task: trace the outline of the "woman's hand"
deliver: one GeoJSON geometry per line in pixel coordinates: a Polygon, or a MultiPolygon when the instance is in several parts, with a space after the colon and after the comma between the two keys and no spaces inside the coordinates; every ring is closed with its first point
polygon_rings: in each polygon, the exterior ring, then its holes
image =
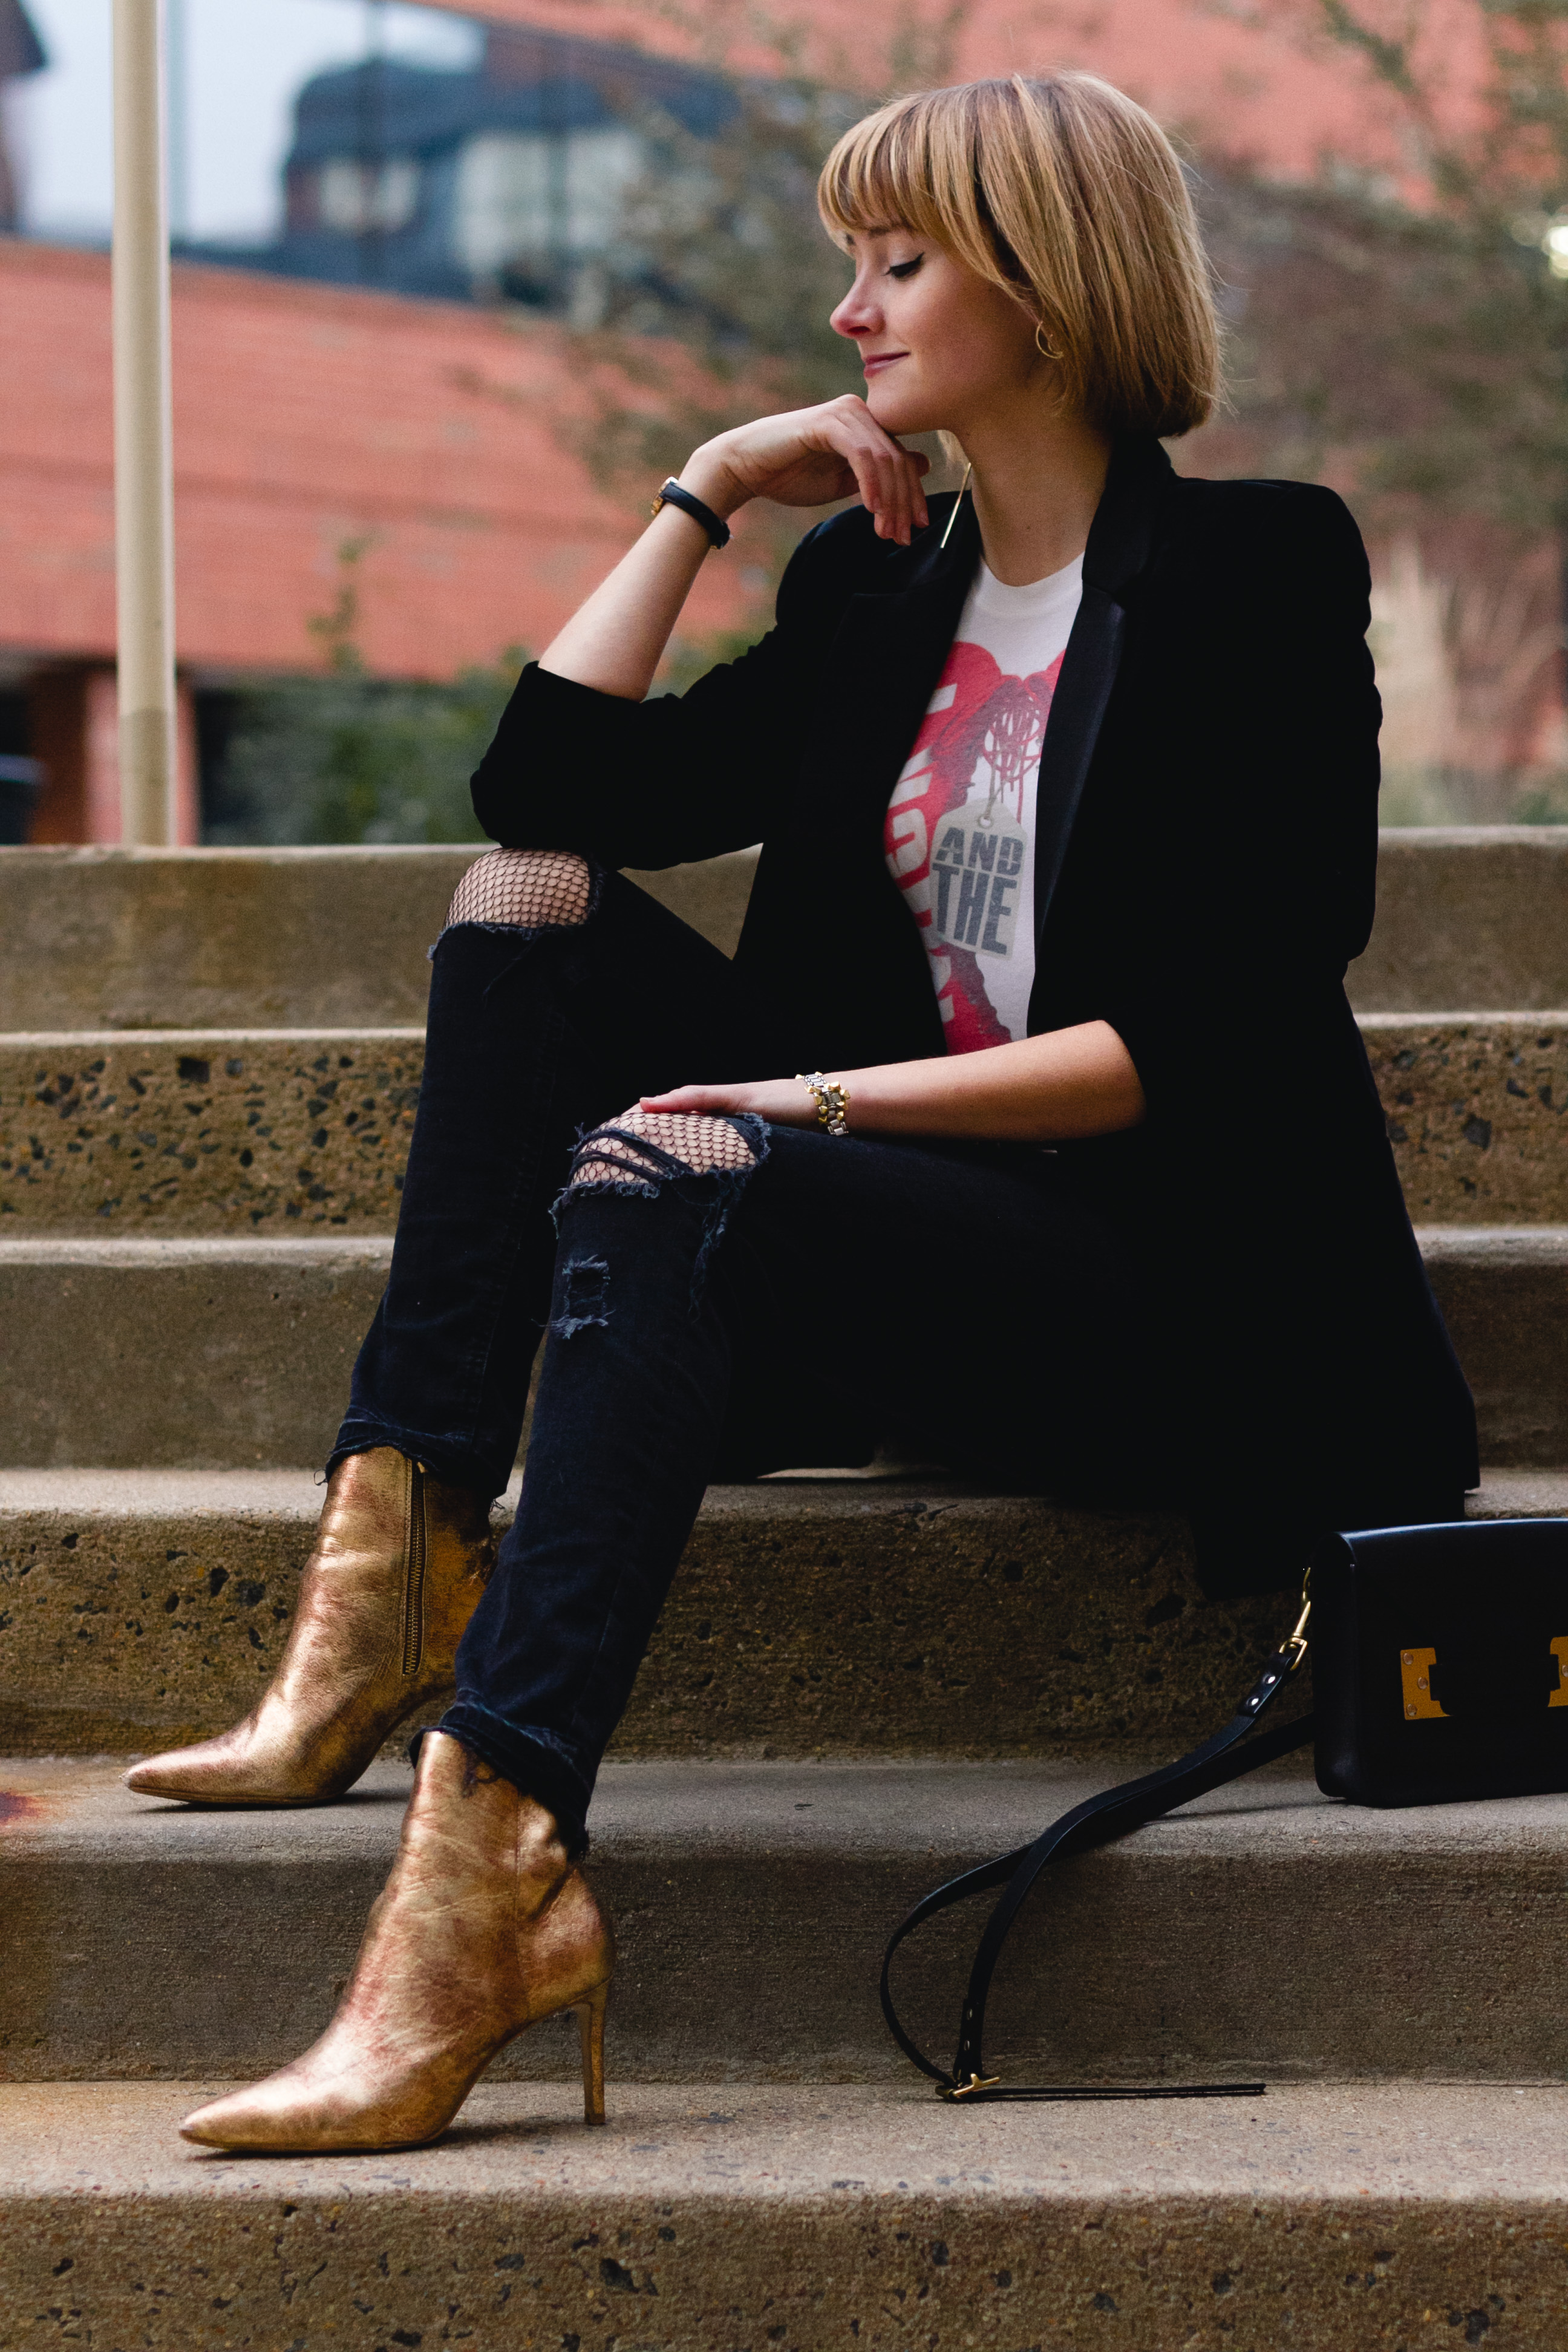
{"type": "MultiPolygon", "coordinates": [[[[930,520],[921,483],[929,460],[904,448],[875,422],[862,399],[847,394],[821,405],[761,419],[717,436],[696,451],[679,478],[682,486],[726,518],[757,495],[795,505],[823,505],[858,491],[880,538],[909,546],[913,530],[930,520]]],[[[552,639],[541,657],[541,668],[606,694],[639,702],[646,696],[694,579],[711,545],[704,527],[679,507],[666,505],[614,570],[552,639]]]]}
{"type": "Polygon", "coordinates": [[[649,1112],[733,1115],[751,1112],[772,1124],[809,1128],[817,1125],[816,1102],[805,1087],[792,1079],[774,1080],[716,1086],[689,1085],[662,1094],[640,1097],[639,1108],[649,1112]]]}
{"type": "Polygon", "coordinates": [[[909,546],[912,530],[930,521],[921,480],[930,464],[921,453],[908,450],[877,424],[863,399],[849,393],[818,405],[761,418],[722,434],[699,447],[679,477],[680,483],[726,519],[752,498],[763,497],[784,505],[818,507],[857,493],[875,519],[878,536],[909,546]]]}

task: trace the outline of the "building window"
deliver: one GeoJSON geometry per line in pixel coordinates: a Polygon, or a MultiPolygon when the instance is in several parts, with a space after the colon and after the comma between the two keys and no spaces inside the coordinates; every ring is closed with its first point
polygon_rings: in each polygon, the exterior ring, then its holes
{"type": "Polygon", "coordinates": [[[318,178],[319,219],[324,227],[347,235],[361,235],[370,231],[395,233],[407,226],[415,216],[419,198],[420,173],[418,164],[410,158],[395,158],[377,164],[337,157],[321,164],[318,178]]]}
{"type": "Polygon", "coordinates": [[[564,261],[605,255],[616,240],[624,193],[644,168],[643,142],[637,133],[620,125],[560,133],[484,132],[465,141],[458,157],[453,218],[453,247],[459,266],[473,278],[519,268],[543,274],[564,261]]]}

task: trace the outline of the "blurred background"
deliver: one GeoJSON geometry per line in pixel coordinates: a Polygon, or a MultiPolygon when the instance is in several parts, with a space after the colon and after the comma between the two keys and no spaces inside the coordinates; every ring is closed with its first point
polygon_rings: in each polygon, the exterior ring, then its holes
{"type": "MultiPolygon", "coordinates": [[[[1172,455],[1182,471],[1321,478],[1351,500],[1373,553],[1375,650],[1385,707],[1386,823],[1568,823],[1563,528],[1568,508],[1568,7],[1558,0],[785,0],[778,10],[657,0],[492,0],[483,12],[374,0],[169,0],[182,838],[218,844],[470,839],[467,781],[516,673],[634,535],[658,478],[725,421],[860,385],[853,353],[825,324],[847,273],[814,217],[816,167],[840,128],[890,90],[976,74],[1074,65],[1100,70],[1151,107],[1181,144],[1210,241],[1229,336],[1229,406],[1172,455]]],[[[0,1],[0,839],[118,840],[109,268],[111,180],[109,0],[0,1]]],[[[706,568],[666,674],[676,686],[765,628],[775,578],[810,515],[748,509],[731,555],[706,568]]]]}

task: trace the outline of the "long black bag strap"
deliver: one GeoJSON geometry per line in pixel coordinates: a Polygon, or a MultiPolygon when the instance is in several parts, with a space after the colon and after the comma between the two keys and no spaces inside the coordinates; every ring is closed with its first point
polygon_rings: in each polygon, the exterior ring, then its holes
{"type": "Polygon", "coordinates": [[[1231,1720],[1198,1748],[1169,1766],[1089,1799],[1061,1816],[1037,1841],[963,1874],[932,1891],[905,1918],[888,1944],[880,1979],[880,2002],[889,2029],[905,2055],[951,2099],[995,2101],[1258,2095],[1262,2084],[1128,2086],[1121,2088],[1005,2084],[984,2076],[982,2041],[987,1996],[1000,1952],[1020,1907],[1042,1870],[1054,1861],[1092,1849],[1310,1742],[1314,1733],[1310,1715],[1250,1739],[1262,1715],[1306,1655],[1305,1628],[1310,1612],[1305,1601],[1296,1630],[1277,1651],[1231,1720]],[[958,2050],[952,2070],[944,2071],[926,2058],[906,2032],[893,2003],[889,1980],[892,1956],[921,1924],[966,1897],[1000,1885],[1005,1890],[991,1915],[974,1958],[962,2015],[958,2050]]]}

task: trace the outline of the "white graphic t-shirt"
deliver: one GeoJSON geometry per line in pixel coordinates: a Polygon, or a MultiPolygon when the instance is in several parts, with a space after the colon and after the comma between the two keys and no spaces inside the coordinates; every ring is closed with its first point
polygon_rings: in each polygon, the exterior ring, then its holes
{"type": "Polygon", "coordinates": [[[950,1054],[1024,1038],[1034,973],[1034,852],[1038,762],[1050,704],[1081,593],[1081,559],[1041,581],[1019,588],[1000,583],[982,562],[936,690],[889,805],[884,828],[885,856],[923,935],[950,1054]]]}

